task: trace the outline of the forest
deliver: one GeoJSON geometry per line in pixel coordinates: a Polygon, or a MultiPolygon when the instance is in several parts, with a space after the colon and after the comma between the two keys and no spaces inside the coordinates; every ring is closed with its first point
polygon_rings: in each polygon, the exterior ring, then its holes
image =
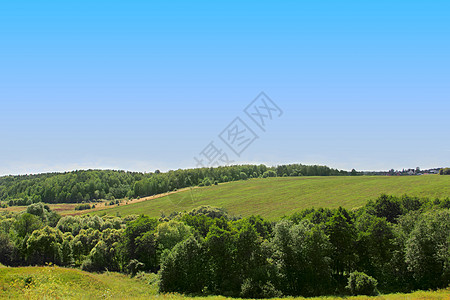
{"type": "Polygon", "coordinates": [[[319,208],[302,210],[275,221],[269,221],[257,216],[242,218],[232,216],[222,209],[206,206],[153,219],[145,215],[121,217],[117,216],[60,216],[43,203],[30,204],[25,212],[17,213],[3,211],[0,215],[0,263],[9,266],[44,265],[48,263],[95,272],[116,271],[135,276],[146,272],[158,273],[160,292],[175,292],[190,295],[220,295],[249,298],[266,298],[278,296],[359,295],[445,288],[450,284],[450,199],[424,199],[415,197],[382,195],[361,208],[352,210],[319,208]]]}
{"type": "Polygon", "coordinates": [[[109,170],[87,170],[62,173],[50,173],[34,175],[5,176],[0,178],[0,201],[5,205],[13,206],[17,205],[24,206],[39,202],[50,203],[70,203],[93,202],[103,199],[109,200],[149,196],[176,190],[181,188],[193,186],[206,186],[219,183],[251,178],[283,176],[331,176],[348,175],[348,172],[334,169],[324,166],[310,166],[297,164],[268,167],[264,165],[240,165],[211,168],[187,169],[165,172],[156,171],[151,173],[130,172],[109,170]]]}

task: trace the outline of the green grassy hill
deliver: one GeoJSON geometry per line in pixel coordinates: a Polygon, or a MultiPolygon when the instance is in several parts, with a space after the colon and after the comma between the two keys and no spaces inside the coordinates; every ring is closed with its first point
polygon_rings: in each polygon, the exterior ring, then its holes
{"type": "Polygon", "coordinates": [[[258,214],[265,217],[274,219],[305,208],[318,207],[335,208],[341,206],[349,209],[362,206],[369,200],[377,198],[382,193],[400,196],[404,194],[430,198],[450,196],[450,176],[426,175],[422,176],[407,176],[399,177],[379,176],[341,177],[294,177],[255,179],[227,183],[216,186],[197,188],[154,199],[93,212],[97,214],[119,214],[123,216],[129,214],[145,214],[155,217],[161,216],[161,211],[167,215],[174,211],[180,211],[189,210],[200,205],[208,205],[225,208],[233,215],[247,216],[258,214]]]}
{"type": "MultiPolygon", "coordinates": [[[[149,282],[144,280],[134,279],[122,274],[114,273],[93,274],[76,269],[71,269],[56,267],[26,267],[12,268],[0,267],[0,298],[35,299],[104,299],[113,298],[117,299],[136,298],[143,298],[157,294],[157,285],[156,280],[149,282]]],[[[155,274],[152,278],[156,278],[155,274]]]]}
{"type": "MultiPolygon", "coordinates": [[[[30,267],[8,268],[0,266],[0,298],[5,299],[156,299],[179,300],[193,299],[202,300],[220,300],[231,299],[221,296],[189,298],[181,295],[173,294],[161,295],[157,294],[157,288],[156,275],[152,274],[147,274],[144,279],[134,278],[130,278],[125,275],[114,273],[109,273],[97,274],[84,272],[76,269],[71,269],[56,267],[30,267]]],[[[449,299],[450,295],[450,290],[443,290],[434,292],[418,292],[411,294],[397,294],[385,295],[377,297],[346,297],[345,299],[354,300],[371,299],[390,299],[394,300],[407,299],[449,299]]],[[[311,300],[328,299],[344,299],[336,297],[321,297],[317,298],[306,298],[311,300]]],[[[290,298],[299,300],[305,298],[290,298]]]]}

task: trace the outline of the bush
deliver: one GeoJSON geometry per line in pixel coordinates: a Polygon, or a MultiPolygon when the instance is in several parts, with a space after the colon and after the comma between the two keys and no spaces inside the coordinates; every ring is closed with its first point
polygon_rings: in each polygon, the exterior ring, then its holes
{"type": "Polygon", "coordinates": [[[209,178],[205,178],[202,182],[200,186],[211,186],[212,184],[211,180],[209,178]]]}
{"type": "Polygon", "coordinates": [[[241,291],[240,296],[243,298],[277,298],[282,297],[282,293],[274,287],[272,283],[268,282],[264,284],[259,283],[261,282],[256,282],[250,279],[245,279],[241,286],[241,291]]]}
{"type": "Polygon", "coordinates": [[[91,209],[91,208],[90,204],[80,204],[76,206],[75,209],[76,210],[86,210],[91,209]]]}
{"type": "Polygon", "coordinates": [[[144,268],[144,264],[135,259],[131,259],[126,268],[127,272],[132,276],[130,277],[135,277],[138,272],[144,268]]]}
{"type": "Polygon", "coordinates": [[[264,172],[262,176],[263,178],[272,177],[276,177],[277,175],[277,173],[276,172],[272,170],[267,170],[269,171],[264,172]]]}
{"type": "Polygon", "coordinates": [[[450,175],[450,168],[443,168],[445,169],[441,169],[439,172],[440,175],[450,175]]]}
{"type": "Polygon", "coordinates": [[[377,280],[370,276],[362,272],[354,272],[350,274],[350,275],[347,288],[350,290],[353,295],[367,295],[372,296],[377,295],[377,287],[378,283],[377,280]]]}

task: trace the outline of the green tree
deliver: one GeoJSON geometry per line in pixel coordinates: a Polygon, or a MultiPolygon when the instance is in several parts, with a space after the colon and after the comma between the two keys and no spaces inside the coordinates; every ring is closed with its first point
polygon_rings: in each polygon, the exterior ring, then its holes
{"type": "Polygon", "coordinates": [[[34,215],[27,213],[23,213],[18,217],[16,222],[14,223],[13,227],[19,237],[24,238],[28,235],[29,235],[34,231],[39,229],[42,228],[43,224],[40,218],[34,215]]]}
{"type": "MultiPolygon", "coordinates": [[[[355,252],[356,230],[353,224],[349,221],[349,217],[345,215],[348,214],[343,208],[339,208],[325,225],[325,229],[333,248],[331,256],[332,260],[332,268],[335,274],[339,276],[343,276],[346,273],[353,271],[356,259],[355,252]]],[[[338,280],[342,280],[342,277],[338,280]]]]}
{"type": "Polygon", "coordinates": [[[63,237],[62,232],[58,230],[49,226],[45,226],[45,227],[39,230],[35,230],[31,235],[27,241],[27,261],[32,264],[39,264],[41,265],[48,262],[59,264],[61,263],[61,245],[63,242],[63,237]]]}
{"type": "Polygon", "coordinates": [[[236,273],[235,257],[236,245],[234,240],[236,232],[232,230],[230,225],[225,219],[216,219],[214,224],[211,228],[205,239],[205,245],[207,250],[208,260],[208,265],[211,272],[208,284],[208,288],[212,293],[226,295],[236,295],[240,289],[239,277],[236,273]]]}
{"type": "Polygon", "coordinates": [[[399,250],[394,243],[393,225],[388,222],[385,218],[381,218],[368,214],[364,214],[358,218],[356,225],[358,229],[357,243],[358,259],[358,269],[387,283],[391,283],[392,281],[388,275],[392,266],[393,252],[399,250]]]}
{"type": "Polygon", "coordinates": [[[156,233],[156,240],[158,244],[158,247],[161,251],[165,249],[171,250],[175,245],[181,242],[189,237],[193,233],[189,226],[185,225],[184,223],[172,220],[168,222],[161,223],[157,226],[156,233]]]}
{"type": "Polygon", "coordinates": [[[15,246],[11,241],[8,236],[4,235],[5,234],[0,233],[0,263],[9,266],[13,265],[18,262],[16,256],[18,251],[17,250],[15,246]]]}
{"type": "Polygon", "coordinates": [[[128,223],[124,233],[124,240],[125,252],[128,260],[137,259],[142,262],[139,256],[144,255],[147,246],[154,249],[154,238],[147,235],[143,238],[144,234],[148,233],[154,235],[156,228],[158,224],[158,221],[147,216],[141,215],[137,219],[132,221],[128,223]]]}
{"type": "Polygon", "coordinates": [[[403,212],[400,200],[396,197],[390,196],[384,194],[377,198],[375,202],[370,202],[367,206],[369,212],[377,216],[386,218],[388,222],[392,223],[396,223],[398,218],[403,212]]]}
{"type": "Polygon", "coordinates": [[[198,294],[203,291],[208,277],[207,270],[207,264],[205,256],[205,249],[202,245],[202,241],[192,236],[176,245],[164,259],[161,264],[160,279],[160,283],[159,288],[161,292],[174,292],[192,294],[198,294]]]}
{"type": "Polygon", "coordinates": [[[450,283],[450,210],[440,210],[423,215],[412,231],[406,243],[405,260],[409,269],[413,274],[416,281],[416,288],[423,289],[431,289],[447,287],[450,283]]]}
{"type": "Polygon", "coordinates": [[[294,225],[291,221],[283,220],[275,226],[272,248],[274,262],[278,267],[280,276],[278,284],[283,293],[295,296],[299,295],[306,296],[310,296],[320,294],[330,290],[331,286],[331,271],[329,253],[330,255],[331,246],[325,233],[319,228],[308,221],[302,221],[299,225],[294,225]]]}

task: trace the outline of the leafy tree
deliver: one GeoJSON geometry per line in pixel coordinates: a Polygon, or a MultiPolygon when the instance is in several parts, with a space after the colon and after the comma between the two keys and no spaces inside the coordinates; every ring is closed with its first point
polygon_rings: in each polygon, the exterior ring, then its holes
{"type": "Polygon", "coordinates": [[[7,236],[3,234],[0,234],[0,263],[8,266],[16,264],[16,260],[17,250],[15,246],[7,236]]]}
{"type": "Polygon", "coordinates": [[[441,210],[443,211],[430,212],[422,216],[421,220],[417,223],[406,242],[405,260],[416,281],[416,288],[424,289],[435,288],[442,288],[447,287],[450,283],[450,210],[441,210]]]}
{"type": "Polygon", "coordinates": [[[43,264],[49,262],[57,264],[61,263],[61,245],[63,241],[63,237],[62,233],[58,230],[49,226],[45,226],[45,227],[39,230],[35,230],[27,241],[27,259],[29,263],[34,264],[43,264]]]}
{"type": "Polygon", "coordinates": [[[202,241],[192,236],[186,240],[176,245],[165,258],[162,262],[160,274],[160,284],[159,288],[161,292],[175,292],[193,294],[198,294],[202,292],[205,286],[208,277],[207,272],[207,267],[205,255],[205,249],[202,245],[202,241]]]}
{"type": "Polygon", "coordinates": [[[279,296],[280,294],[270,282],[275,278],[275,269],[273,265],[269,263],[267,259],[268,257],[266,249],[263,246],[263,241],[261,237],[258,233],[254,225],[249,221],[242,224],[242,226],[235,238],[236,249],[234,262],[240,286],[240,296],[245,297],[250,296],[260,298],[271,296],[279,296]]]}
{"type": "Polygon", "coordinates": [[[202,236],[205,238],[209,231],[211,226],[213,225],[214,221],[213,219],[205,215],[191,215],[187,214],[182,216],[181,221],[182,221],[186,224],[192,228],[202,236]]]}
{"type": "Polygon", "coordinates": [[[63,216],[58,222],[56,226],[56,227],[64,233],[69,232],[75,235],[77,235],[81,229],[82,227],[82,222],[80,217],[75,216],[63,216]]]}
{"type": "Polygon", "coordinates": [[[171,221],[159,224],[156,230],[156,240],[158,244],[158,247],[162,250],[166,249],[170,250],[177,244],[188,238],[192,233],[190,227],[181,222],[176,221],[172,219],[171,221]]]}
{"type": "Polygon", "coordinates": [[[330,261],[329,257],[331,246],[326,235],[317,227],[307,221],[294,225],[291,221],[283,220],[275,225],[274,236],[272,243],[273,251],[273,258],[279,270],[279,288],[286,294],[295,296],[299,295],[308,296],[319,294],[330,289],[331,283],[331,274],[330,261]]]}
{"type": "Polygon", "coordinates": [[[79,234],[75,236],[71,243],[72,248],[73,252],[73,258],[77,264],[81,264],[84,259],[91,251],[100,240],[101,238],[101,234],[99,230],[91,228],[85,229],[80,230],[79,234]]]}
{"type": "MultiPolygon", "coordinates": [[[[325,225],[326,232],[329,236],[329,239],[332,245],[333,250],[331,255],[332,261],[332,268],[335,275],[343,276],[344,272],[348,273],[354,270],[355,256],[355,252],[356,230],[353,224],[350,222],[348,214],[343,208],[337,209],[331,218],[325,225]]],[[[340,280],[342,280],[341,276],[340,280]]]]}
{"type": "Polygon", "coordinates": [[[393,226],[385,218],[381,218],[368,214],[364,214],[358,218],[356,225],[358,233],[357,240],[357,250],[359,259],[358,264],[358,268],[368,274],[380,279],[385,279],[385,282],[391,282],[391,278],[387,277],[392,265],[391,266],[393,252],[398,249],[394,243],[394,239],[393,226]]]}
{"type": "Polygon", "coordinates": [[[235,250],[234,235],[235,233],[228,222],[223,219],[216,219],[214,224],[211,228],[205,239],[205,246],[207,250],[208,264],[211,274],[208,283],[208,288],[212,293],[232,296],[241,289],[238,276],[236,273],[235,264],[233,264],[235,250]]]}
{"type": "Polygon", "coordinates": [[[73,236],[69,233],[65,233],[64,235],[63,233],[63,241],[61,245],[61,264],[65,266],[71,265],[73,262],[73,254],[72,245],[71,241],[73,240],[73,236]]]}
{"type": "Polygon", "coordinates": [[[158,258],[157,259],[156,252],[157,247],[154,233],[158,225],[158,221],[147,216],[141,215],[135,220],[128,223],[124,233],[124,248],[126,259],[128,260],[136,259],[145,264],[145,270],[151,270],[156,271],[158,258]]]}
{"type": "Polygon", "coordinates": [[[40,218],[34,215],[27,213],[22,213],[17,219],[13,226],[19,237],[24,238],[28,235],[29,235],[34,231],[40,229],[43,225],[43,223],[40,218]]]}
{"type": "Polygon", "coordinates": [[[388,222],[392,223],[396,223],[396,219],[403,213],[400,200],[396,197],[390,196],[384,194],[376,199],[375,203],[371,202],[367,206],[369,212],[377,216],[386,218],[388,222]]]}

